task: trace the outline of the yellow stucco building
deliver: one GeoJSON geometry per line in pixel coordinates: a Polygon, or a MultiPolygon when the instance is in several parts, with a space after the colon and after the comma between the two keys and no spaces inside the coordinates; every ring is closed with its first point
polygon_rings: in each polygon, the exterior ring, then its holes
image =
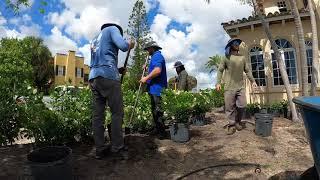
{"type": "MultiPolygon", "coordinates": [[[[242,39],[243,41],[240,53],[246,56],[251,67],[252,71],[260,90],[254,93],[251,88],[247,79],[246,85],[247,101],[249,103],[257,102],[260,103],[270,103],[283,100],[287,98],[277,63],[274,56],[270,43],[266,36],[262,27],[261,22],[257,16],[252,16],[245,18],[233,21],[222,23],[223,27],[230,37],[234,37],[242,39]]],[[[295,97],[301,95],[301,65],[299,48],[298,43],[297,33],[289,1],[287,0],[261,0],[259,4],[260,9],[266,16],[266,20],[273,36],[278,46],[281,50],[282,56],[285,62],[289,79],[295,97]]],[[[297,0],[299,10],[303,25],[306,40],[308,65],[309,85],[310,87],[311,79],[312,61],[314,61],[312,57],[312,36],[310,14],[307,9],[307,0],[297,0]]],[[[313,0],[315,9],[318,29],[320,25],[320,0],[313,0]]],[[[315,60],[319,62],[319,57],[315,60]]]]}
{"type": "Polygon", "coordinates": [[[63,54],[57,53],[54,58],[54,69],[55,75],[54,82],[54,86],[61,86],[66,85],[76,87],[82,87],[88,85],[89,66],[85,65],[84,62],[84,57],[76,56],[75,51],[69,51],[68,54],[63,54]]]}

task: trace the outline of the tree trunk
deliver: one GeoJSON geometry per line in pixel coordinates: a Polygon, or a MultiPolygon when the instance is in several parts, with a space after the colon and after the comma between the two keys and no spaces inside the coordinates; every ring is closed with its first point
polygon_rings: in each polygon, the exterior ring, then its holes
{"type": "Polygon", "coordinates": [[[301,81],[302,87],[302,96],[308,96],[308,68],[307,61],[306,48],[304,34],[303,28],[301,20],[299,11],[297,5],[296,0],[289,0],[291,6],[293,17],[294,15],[294,20],[297,32],[299,47],[300,53],[301,69],[302,83],[301,81]]]}
{"type": "Polygon", "coordinates": [[[297,115],[296,107],[292,100],[293,99],[293,95],[290,83],[289,82],[289,81],[284,61],[281,56],[281,54],[273,38],[268,25],[266,21],[265,22],[265,18],[261,13],[256,2],[256,0],[253,0],[254,9],[258,16],[261,21],[262,25],[267,37],[269,40],[274,51],[277,62],[278,62],[281,75],[287,94],[288,101],[289,103],[292,114],[292,120],[295,121],[299,121],[299,119],[297,115]]]}
{"type": "Polygon", "coordinates": [[[319,59],[318,52],[319,54],[318,43],[317,26],[315,14],[312,0],[308,0],[308,7],[310,14],[311,21],[312,35],[313,36],[312,45],[313,57],[312,68],[311,93],[310,91],[311,96],[315,96],[318,83],[318,77],[319,59]]]}

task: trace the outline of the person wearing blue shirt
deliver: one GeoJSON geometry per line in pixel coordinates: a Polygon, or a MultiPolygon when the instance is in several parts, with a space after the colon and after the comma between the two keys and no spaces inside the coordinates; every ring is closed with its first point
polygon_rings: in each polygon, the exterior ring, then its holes
{"type": "Polygon", "coordinates": [[[162,49],[156,42],[152,41],[152,42],[147,43],[144,49],[144,50],[149,51],[148,52],[151,57],[151,58],[148,70],[148,75],[144,77],[139,81],[142,83],[147,83],[147,88],[151,99],[151,103],[153,118],[155,125],[156,129],[156,133],[158,134],[160,139],[166,138],[167,136],[165,129],[165,126],[163,120],[163,112],[161,108],[161,93],[163,89],[167,87],[167,80],[166,65],[165,60],[163,56],[160,51],[162,49]]]}
{"type": "Polygon", "coordinates": [[[125,154],[127,150],[124,144],[124,140],[122,130],[122,125],[124,113],[123,106],[123,100],[119,73],[122,74],[126,71],[123,67],[118,69],[118,53],[119,49],[124,52],[134,47],[134,41],[124,41],[122,28],[116,24],[109,23],[102,26],[99,35],[94,38],[91,43],[91,59],[89,79],[91,89],[93,93],[93,117],[92,122],[94,139],[96,148],[96,158],[101,159],[109,149],[104,143],[104,134],[105,130],[104,126],[106,105],[107,101],[112,114],[111,133],[111,153],[121,155],[125,154]]]}

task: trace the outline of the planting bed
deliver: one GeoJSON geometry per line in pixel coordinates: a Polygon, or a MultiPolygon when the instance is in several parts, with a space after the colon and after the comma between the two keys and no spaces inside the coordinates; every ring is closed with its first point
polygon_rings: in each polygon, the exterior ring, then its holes
{"type": "MultiPolygon", "coordinates": [[[[290,176],[295,176],[306,170],[313,165],[313,161],[307,140],[305,136],[303,124],[295,123],[285,119],[279,118],[274,119],[272,136],[267,138],[258,137],[253,132],[254,127],[248,124],[246,129],[231,136],[226,136],[223,127],[227,122],[223,114],[208,113],[209,121],[207,125],[203,126],[191,126],[191,138],[189,142],[183,144],[179,143],[175,143],[170,140],[158,140],[152,137],[138,134],[127,136],[126,140],[129,146],[129,151],[130,159],[125,161],[114,159],[110,157],[103,160],[95,160],[92,156],[92,145],[77,145],[73,147],[74,172],[75,178],[80,180],[93,179],[176,179],[192,171],[199,169],[204,169],[196,173],[189,175],[184,179],[267,179],[275,175],[280,174],[282,179],[286,179],[290,176]],[[229,164],[244,163],[261,164],[261,173],[255,173],[255,166],[231,166],[212,168],[208,167],[220,164],[229,164]]],[[[16,145],[9,147],[0,147],[0,179],[16,179],[25,177],[25,179],[31,174],[26,165],[26,154],[32,149],[31,145],[16,145]]]]}

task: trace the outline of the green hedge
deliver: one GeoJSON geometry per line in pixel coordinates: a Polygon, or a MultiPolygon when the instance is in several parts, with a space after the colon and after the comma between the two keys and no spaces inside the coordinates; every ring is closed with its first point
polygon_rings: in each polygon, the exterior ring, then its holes
{"type": "MultiPolygon", "coordinates": [[[[34,93],[29,93],[26,103],[16,107],[15,101],[10,103],[15,106],[13,110],[19,118],[20,125],[10,129],[10,133],[1,136],[1,143],[4,144],[13,140],[23,127],[22,133],[27,137],[35,139],[36,145],[50,145],[65,144],[77,142],[85,142],[92,141],[92,131],[91,127],[92,111],[92,92],[88,89],[81,89],[65,90],[62,89],[54,91],[51,96],[52,101],[49,106],[43,103],[41,94],[34,93]]],[[[163,99],[162,104],[166,120],[170,121],[187,122],[191,116],[204,113],[215,107],[220,107],[223,103],[223,99],[222,92],[218,92],[213,90],[204,90],[197,93],[167,90],[165,90],[162,96],[163,99]]],[[[150,130],[153,126],[150,99],[148,93],[141,93],[138,104],[135,110],[135,114],[130,122],[130,118],[137,93],[134,91],[127,90],[123,92],[125,117],[124,115],[124,126],[129,127],[135,132],[145,132],[150,130]]],[[[106,109],[106,124],[111,122],[111,113],[106,109]]],[[[12,110],[11,107],[7,109],[12,110]]]]}

